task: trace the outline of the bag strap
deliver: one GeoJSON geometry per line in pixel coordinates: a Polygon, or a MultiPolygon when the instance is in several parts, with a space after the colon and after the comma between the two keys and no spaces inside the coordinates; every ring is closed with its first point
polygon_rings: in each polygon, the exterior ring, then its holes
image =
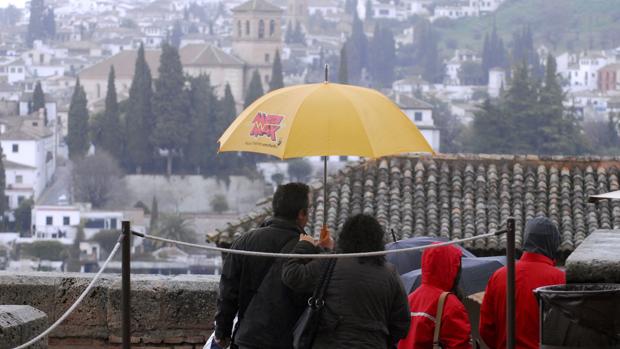
{"type": "Polygon", "coordinates": [[[312,298],[314,302],[313,306],[322,306],[324,302],[323,301],[324,295],[330,280],[336,261],[336,259],[329,259],[326,266],[318,285],[314,290],[312,298]]]}
{"type": "Polygon", "coordinates": [[[450,292],[443,292],[440,296],[439,298],[437,310],[435,327],[434,331],[433,342],[433,349],[441,349],[440,343],[439,342],[439,338],[441,323],[445,301],[450,292]]]}

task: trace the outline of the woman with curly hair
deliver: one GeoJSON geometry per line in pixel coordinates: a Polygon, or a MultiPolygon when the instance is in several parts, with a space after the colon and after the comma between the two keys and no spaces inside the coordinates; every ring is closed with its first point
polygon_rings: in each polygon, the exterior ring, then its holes
{"type": "MultiPolygon", "coordinates": [[[[322,313],[318,332],[312,348],[393,348],[400,339],[405,337],[409,328],[410,317],[406,293],[398,275],[392,267],[387,265],[383,256],[376,257],[348,258],[338,259],[336,263],[324,297],[325,307],[322,313]]],[[[382,227],[374,217],[362,213],[347,219],[338,237],[337,251],[341,253],[350,253],[380,251],[384,250],[384,233],[382,227]]],[[[291,259],[285,263],[282,276],[284,284],[297,292],[312,292],[322,275],[326,264],[324,260],[291,259]]],[[[314,252],[314,241],[310,236],[301,235],[300,240],[292,252],[301,254],[314,252]]]]}

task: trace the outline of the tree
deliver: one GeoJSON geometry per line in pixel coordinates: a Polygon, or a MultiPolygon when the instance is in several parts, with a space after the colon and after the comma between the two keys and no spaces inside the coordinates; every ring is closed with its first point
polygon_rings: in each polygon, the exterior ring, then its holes
{"type": "Polygon", "coordinates": [[[343,45],[340,51],[340,61],[338,75],[338,82],[342,84],[347,84],[348,82],[348,71],[347,52],[346,45],[343,45]]]}
{"type": "Polygon", "coordinates": [[[86,95],[84,89],[80,84],[79,77],[77,78],[68,113],[68,129],[67,142],[70,159],[75,161],[85,156],[88,151],[89,145],[89,135],[88,131],[89,127],[88,123],[89,117],[88,112],[86,95]]]}
{"type": "Polygon", "coordinates": [[[294,159],[289,162],[288,171],[289,177],[296,180],[296,181],[305,182],[309,179],[312,173],[312,165],[306,160],[302,158],[294,159]]]}
{"type": "Polygon", "coordinates": [[[440,151],[443,153],[463,153],[463,136],[464,126],[459,117],[453,114],[448,103],[444,102],[437,98],[431,98],[428,102],[433,105],[433,109],[432,113],[434,124],[441,132],[440,143],[440,151]]]}
{"type": "Polygon", "coordinates": [[[167,161],[166,172],[169,177],[172,173],[173,167],[173,157],[182,156],[182,151],[187,144],[191,128],[189,95],[185,88],[185,81],[178,51],[175,47],[165,44],[162,47],[159,70],[159,77],[155,82],[155,90],[153,96],[153,109],[156,122],[151,138],[154,145],[167,153],[166,157],[167,161]]]}
{"type": "Polygon", "coordinates": [[[511,56],[513,65],[520,64],[525,61],[527,66],[531,69],[533,76],[538,77],[542,77],[544,73],[544,69],[540,63],[540,59],[537,52],[534,48],[534,41],[530,26],[527,26],[520,31],[513,33],[512,49],[511,56]]]}
{"type": "Polygon", "coordinates": [[[14,212],[15,222],[15,230],[20,233],[30,232],[31,227],[32,223],[31,222],[31,218],[32,208],[34,203],[31,197],[27,199],[22,201],[14,212]]]}
{"type": "Polygon", "coordinates": [[[192,168],[196,174],[201,174],[208,167],[211,154],[207,149],[211,148],[212,142],[214,143],[218,140],[209,137],[210,127],[212,127],[213,114],[216,112],[216,102],[210,84],[209,77],[205,75],[189,79],[191,83],[190,96],[190,105],[191,129],[189,137],[189,141],[184,152],[185,157],[184,159],[188,166],[192,168]]]}
{"type": "Polygon", "coordinates": [[[13,5],[10,5],[5,8],[0,10],[0,24],[9,27],[14,26],[20,19],[23,13],[18,8],[13,5]]]}
{"type": "Polygon", "coordinates": [[[0,222],[1,220],[0,227],[5,225],[4,219],[5,221],[5,212],[9,209],[8,202],[7,198],[5,194],[6,184],[6,176],[4,162],[4,157],[3,150],[0,146],[0,222]]]}
{"type": "Polygon", "coordinates": [[[357,10],[358,0],[346,0],[345,3],[345,13],[351,15],[357,15],[357,10]]]}
{"type": "Polygon", "coordinates": [[[270,92],[284,87],[282,68],[282,66],[279,51],[277,49],[272,67],[271,79],[269,85],[270,92]]]}
{"type": "Polygon", "coordinates": [[[395,41],[392,32],[387,28],[376,25],[373,37],[370,43],[370,52],[373,52],[369,56],[369,72],[374,82],[381,87],[391,87],[394,77],[394,67],[396,64],[396,60],[395,41]]]}
{"type": "Polygon", "coordinates": [[[152,82],[151,73],[145,59],[144,47],[141,43],[135,64],[134,75],[129,92],[128,109],[125,118],[125,131],[127,143],[124,152],[126,155],[125,162],[127,167],[134,169],[138,173],[142,173],[142,168],[151,162],[153,155],[153,147],[150,139],[154,124],[151,101],[152,97],[152,82]]]}
{"type": "Polygon", "coordinates": [[[181,41],[183,34],[180,21],[175,21],[170,38],[170,44],[177,49],[180,48],[181,41]]]}
{"type": "Polygon", "coordinates": [[[159,215],[158,202],[156,196],[153,196],[153,198],[150,213],[150,218],[149,231],[157,231],[157,227],[159,219],[159,215]]]}
{"type": "Polygon", "coordinates": [[[259,98],[264,94],[260,75],[258,71],[259,70],[255,70],[250,81],[246,94],[244,105],[246,108],[259,98]]]}
{"type": "Polygon", "coordinates": [[[361,78],[361,73],[363,69],[367,67],[368,47],[368,40],[365,34],[362,21],[358,17],[356,12],[354,12],[353,19],[352,31],[351,35],[346,42],[348,65],[348,77],[349,81],[354,83],[359,81],[361,78]]]}
{"type": "Polygon", "coordinates": [[[196,242],[196,233],[191,224],[186,218],[177,213],[178,214],[166,214],[162,216],[156,235],[157,236],[169,239],[193,243],[191,242],[196,242]]]}
{"type": "Polygon", "coordinates": [[[278,186],[282,184],[284,180],[284,176],[283,174],[278,172],[279,173],[276,173],[272,174],[271,178],[272,182],[278,186]]]}
{"type": "Polygon", "coordinates": [[[41,40],[45,38],[45,31],[43,23],[43,17],[45,9],[43,0],[32,0],[30,3],[30,15],[26,40],[29,47],[32,47],[35,40],[41,40]]]}
{"type": "Polygon", "coordinates": [[[238,156],[234,153],[229,152],[217,154],[217,140],[219,137],[233,121],[236,116],[236,103],[229,84],[227,82],[225,89],[224,96],[221,100],[217,101],[217,111],[214,118],[209,136],[210,141],[206,153],[210,155],[206,173],[210,175],[221,175],[230,173],[238,166],[238,156]]]}
{"type": "Polygon", "coordinates": [[[470,128],[468,136],[466,139],[466,150],[476,153],[506,153],[510,152],[511,142],[511,134],[510,123],[508,119],[502,112],[499,106],[489,99],[486,99],[478,111],[474,114],[474,118],[470,128]]]}
{"type": "Polygon", "coordinates": [[[124,139],[121,126],[119,105],[117,99],[115,84],[115,71],[112,65],[109,72],[105,105],[105,110],[103,114],[103,120],[101,123],[101,131],[100,144],[101,148],[117,159],[121,159],[123,155],[123,143],[124,139]]]}
{"type": "Polygon", "coordinates": [[[106,255],[106,258],[113,249],[117,242],[121,232],[117,230],[101,230],[95,234],[90,240],[91,241],[98,243],[100,248],[107,253],[101,253],[102,256],[106,255]]]}
{"type": "Polygon", "coordinates": [[[480,63],[472,61],[468,61],[463,63],[462,63],[458,73],[458,77],[461,85],[479,85],[483,84],[485,75],[482,67],[480,63]]]}
{"type": "Polygon", "coordinates": [[[229,210],[229,206],[225,195],[217,194],[212,199],[210,203],[211,203],[212,210],[219,214],[229,210]]]}
{"type": "Polygon", "coordinates": [[[73,194],[78,201],[91,203],[93,207],[100,208],[104,206],[118,195],[122,194],[123,188],[121,179],[122,172],[115,159],[104,151],[100,151],[92,155],[78,161],[74,166],[72,172],[73,194]]]}
{"type": "Polygon", "coordinates": [[[37,112],[41,109],[44,109],[44,122],[47,126],[47,112],[45,108],[45,98],[40,81],[37,81],[35,88],[33,92],[30,113],[37,112]]]}
{"type": "Polygon", "coordinates": [[[54,39],[56,32],[56,27],[54,9],[51,7],[47,7],[44,12],[41,19],[44,33],[45,37],[49,39],[54,39]]]}
{"type": "Polygon", "coordinates": [[[79,272],[81,269],[81,265],[80,261],[81,251],[80,246],[81,242],[85,240],[85,236],[83,224],[81,223],[77,228],[76,235],[73,243],[71,248],[69,252],[69,260],[67,263],[67,271],[72,272],[79,272]]]}
{"type": "Polygon", "coordinates": [[[434,83],[439,83],[443,81],[444,74],[445,70],[440,57],[438,45],[439,39],[439,35],[430,23],[423,21],[415,28],[418,30],[417,37],[413,40],[418,43],[415,53],[415,59],[418,66],[422,68],[422,77],[427,81],[434,83]]]}
{"type": "Polygon", "coordinates": [[[63,252],[65,251],[65,247],[58,241],[36,241],[29,244],[22,244],[24,254],[37,259],[42,260],[47,260],[58,261],[63,259],[63,252]]]}
{"type": "Polygon", "coordinates": [[[365,10],[365,17],[366,21],[372,20],[374,16],[374,13],[373,4],[372,0],[368,0],[366,1],[365,10]]]}
{"type": "Polygon", "coordinates": [[[488,83],[488,74],[491,69],[496,68],[501,68],[505,69],[508,67],[507,54],[502,39],[498,36],[495,22],[490,36],[486,34],[483,47],[482,64],[482,69],[484,76],[483,82],[484,84],[488,83]]]}

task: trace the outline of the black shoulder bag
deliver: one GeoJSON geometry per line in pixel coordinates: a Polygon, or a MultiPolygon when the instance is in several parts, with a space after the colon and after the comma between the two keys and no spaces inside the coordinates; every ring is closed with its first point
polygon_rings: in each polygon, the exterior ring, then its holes
{"type": "Polygon", "coordinates": [[[329,259],[322,276],[314,291],[312,296],[308,300],[308,305],[307,307],[298,320],[294,328],[293,337],[293,349],[311,349],[319,327],[321,314],[325,305],[325,293],[329,283],[334,267],[336,263],[336,259],[329,259]]]}

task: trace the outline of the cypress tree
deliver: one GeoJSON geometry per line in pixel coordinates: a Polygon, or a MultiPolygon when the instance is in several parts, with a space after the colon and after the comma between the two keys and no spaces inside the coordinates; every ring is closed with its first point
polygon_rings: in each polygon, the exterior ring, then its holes
{"type": "Polygon", "coordinates": [[[287,25],[286,31],[285,34],[285,43],[289,44],[294,42],[294,34],[291,22],[290,21],[287,25]]]}
{"type": "Polygon", "coordinates": [[[127,167],[140,173],[145,166],[151,162],[153,155],[153,147],[150,139],[154,124],[151,101],[152,97],[152,82],[151,73],[145,59],[144,47],[141,43],[135,64],[134,75],[129,93],[128,108],[125,118],[126,146],[124,153],[126,154],[125,163],[127,167]]]}
{"type": "Polygon", "coordinates": [[[191,130],[187,147],[184,153],[187,165],[197,174],[201,174],[208,165],[209,159],[209,152],[213,153],[217,150],[212,148],[216,141],[208,138],[210,130],[212,115],[214,108],[214,102],[215,98],[213,95],[208,75],[200,75],[199,77],[191,78],[190,103],[191,130]]]}
{"type": "Polygon", "coordinates": [[[255,70],[250,81],[246,94],[244,104],[245,109],[264,94],[262,86],[260,74],[259,74],[258,70],[255,70]]]}
{"type": "Polygon", "coordinates": [[[383,28],[377,25],[370,45],[370,51],[373,55],[369,55],[369,70],[373,79],[380,87],[390,87],[394,79],[394,67],[396,64],[396,56],[395,41],[392,32],[387,28],[383,28]]]}
{"type": "Polygon", "coordinates": [[[222,175],[226,173],[230,173],[235,169],[237,165],[238,156],[234,153],[226,152],[217,154],[217,141],[230,124],[233,122],[236,116],[236,103],[229,84],[227,83],[225,88],[224,97],[218,101],[218,105],[217,112],[214,116],[213,127],[209,127],[212,132],[209,137],[212,151],[208,151],[211,161],[207,169],[207,173],[211,175],[222,175]]]}
{"type": "Polygon", "coordinates": [[[40,40],[44,39],[45,35],[44,27],[43,22],[43,17],[45,9],[43,0],[31,0],[30,7],[30,15],[27,34],[27,43],[29,47],[32,47],[35,40],[40,40]]]}
{"type": "Polygon", "coordinates": [[[113,65],[109,72],[106,97],[105,102],[105,110],[103,114],[103,118],[101,134],[101,147],[117,159],[121,158],[123,154],[123,142],[124,138],[121,132],[122,132],[120,121],[120,114],[115,85],[115,71],[113,65]]]}
{"type": "Polygon", "coordinates": [[[171,35],[170,40],[170,44],[174,47],[178,49],[180,46],[183,34],[182,28],[181,27],[181,23],[178,21],[176,21],[173,26],[172,34],[171,35]]]}
{"type": "Polygon", "coordinates": [[[51,7],[47,7],[42,15],[42,22],[43,32],[46,38],[50,39],[54,39],[56,33],[56,29],[55,16],[54,9],[51,7]]]}
{"type": "Polygon", "coordinates": [[[365,15],[365,19],[368,21],[373,19],[374,11],[373,7],[372,0],[367,0],[366,3],[365,7],[366,11],[365,15]]]}
{"type": "Polygon", "coordinates": [[[352,33],[346,43],[347,48],[348,70],[348,77],[350,82],[355,82],[360,81],[362,69],[367,67],[368,40],[365,34],[362,21],[357,17],[357,12],[353,12],[353,20],[352,33]]]}
{"type": "Polygon", "coordinates": [[[88,131],[89,127],[88,123],[89,117],[87,106],[87,100],[85,92],[77,77],[75,87],[72,97],[68,113],[68,129],[67,142],[70,159],[75,161],[85,156],[88,151],[89,145],[89,135],[88,131]]]}
{"type": "Polygon", "coordinates": [[[343,45],[340,51],[340,59],[339,70],[338,79],[339,83],[344,84],[348,84],[348,71],[347,52],[346,45],[343,45]]]}
{"type": "Polygon", "coordinates": [[[271,79],[269,84],[270,92],[284,87],[282,68],[281,60],[280,57],[279,50],[276,50],[274,61],[272,67],[271,79]]]}
{"type": "Polygon", "coordinates": [[[5,194],[6,184],[6,176],[4,164],[4,156],[2,147],[0,147],[0,219],[1,221],[0,226],[5,226],[4,217],[5,217],[5,213],[8,209],[8,201],[5,194]]]}
{"type": "Polygon", "coordinates": [[[190,109],[188,92],[184,89],[185,81],[178,50],[171,45],[166,44],[162,45],[162,53],[160,58],[159,77],[155,82],[155,90],[153,94],[153,109],[155,117],[155,126],[151,139],[158,148],[167,151],[167,159],[166,172],[169,177],[172,173],[173,167],[173,157],[181,155],[183,148],[187,145],[191,127],[189,113],[190,109]]]}
{"type": "Polygon", "coordinates": [[[45,98],[44,93],[42,89],[41,82],[37,81],[35,88],[33,92],[30,113],[37,112],[43,107],[44,111],[45,125],[47,125],[47,112],[45,109],[45,98]]]}

